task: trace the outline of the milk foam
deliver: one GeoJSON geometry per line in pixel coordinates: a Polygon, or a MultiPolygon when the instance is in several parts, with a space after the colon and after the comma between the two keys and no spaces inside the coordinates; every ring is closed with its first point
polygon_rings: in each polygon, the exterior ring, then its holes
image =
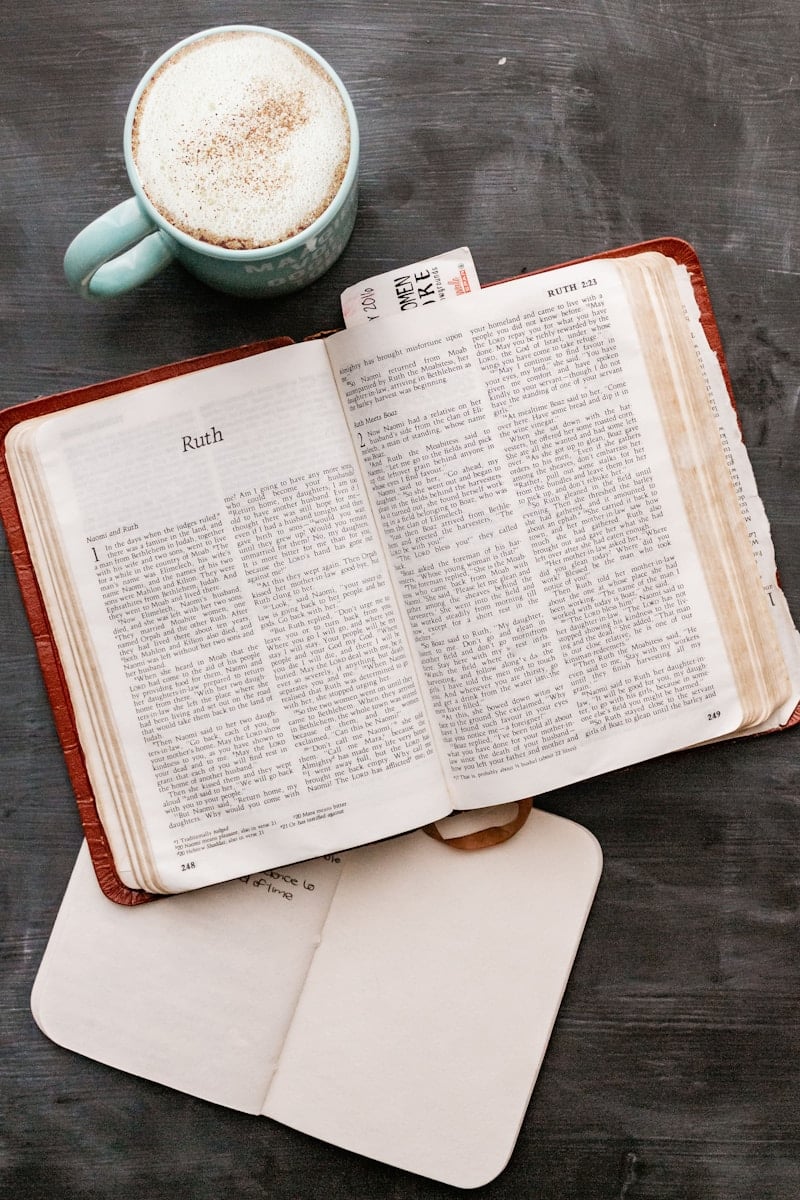
{"type": "Polygon", "coordinates": [[[155,207],[177,228],[203,241],[235,250],[275,245],[308,227],[330,205],[344,178],[350,151],[349,121],[341,94],[320,65],[300,48],[263,32],[227,31],[192,42],[167,61],[149,83],[137,106],[132,135],[133,156],[143,189],[155,207]]]}

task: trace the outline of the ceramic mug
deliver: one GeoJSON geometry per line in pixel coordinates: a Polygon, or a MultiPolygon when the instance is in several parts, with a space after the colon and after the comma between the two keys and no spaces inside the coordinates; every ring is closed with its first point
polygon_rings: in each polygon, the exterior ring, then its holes
{"type": "Polygon", "coordinates": [[[151,67],[140,82],[128,107],[124,130],[124,154],[127,173],[135,194],[85,227],[68,247],[63,264],[68,283],[86,298],[106,298],[122,294],[149,280],[175,259],[204,283],[224,292],[245,297],[277,296],[304,287],[325,272],[343,252],[356,218],[359,139],[357,119],[350,97],[335,71],[313,49],[289,35],[262,26],[230,25],[207,29],[185,39],[164,53],[151,67]],[[141,184],[132,149],[133,123],[140,97],[155,73],[174,55],[188,44],[223,32],[261,32],[292,45],[312,58],[334,83],[342,99],[349,123],[350,154],[343,180],[330,205],[302,231],[277,244],[249,249],[230,249],[203,241],[177,228],[151,203],[141,184]]]}

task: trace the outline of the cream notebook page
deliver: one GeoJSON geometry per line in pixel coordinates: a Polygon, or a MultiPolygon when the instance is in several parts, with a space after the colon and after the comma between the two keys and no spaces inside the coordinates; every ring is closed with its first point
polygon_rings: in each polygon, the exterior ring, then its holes
{"type": "Polygon", "coordinates": [[[83,848],[35,983],[31,1006],[39,1026],[57,1043],[91,1058],[217,1103],[268,1116],[337,1145],[456,1186],[475,1187],[501,1171],[514,1145],[544,1055],[601,871],[601,852],[593,836],[572,822],[535,810],[522,830],[506,844],[472,854],[451,850],[419,832],[349,852],[337,862],[321,860],[166,899],[129,911],[103,898],[83,848]]]}

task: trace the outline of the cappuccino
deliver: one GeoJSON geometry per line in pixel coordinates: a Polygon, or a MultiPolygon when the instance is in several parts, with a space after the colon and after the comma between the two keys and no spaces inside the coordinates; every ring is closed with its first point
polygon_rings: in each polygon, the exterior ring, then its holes
{"type": "Polygon", "coordinates": [[[261,31],[224,30],[188,43],[162,65],[144,89],[134,116],[131,141],[133,159],[143,191],[157,211],[176,228],[205,243],[237,251],[278,245],[310,226],[330,205],[343,182],[350,155],[350,125],[339,87],[320,64],[300,47],[261,31]]]}

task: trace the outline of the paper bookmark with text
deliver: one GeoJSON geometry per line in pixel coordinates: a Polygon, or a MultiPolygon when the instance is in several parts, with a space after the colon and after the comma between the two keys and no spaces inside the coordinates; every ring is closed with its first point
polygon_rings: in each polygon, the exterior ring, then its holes
{"type": "Polygon", "coordinates": [[[350,327],[399,313],[413,311],[480,290],[480,285],[469,248],[461,248],[384,273],[351,286],[342,293],[341,300],[345,326],[350,327]]]}

